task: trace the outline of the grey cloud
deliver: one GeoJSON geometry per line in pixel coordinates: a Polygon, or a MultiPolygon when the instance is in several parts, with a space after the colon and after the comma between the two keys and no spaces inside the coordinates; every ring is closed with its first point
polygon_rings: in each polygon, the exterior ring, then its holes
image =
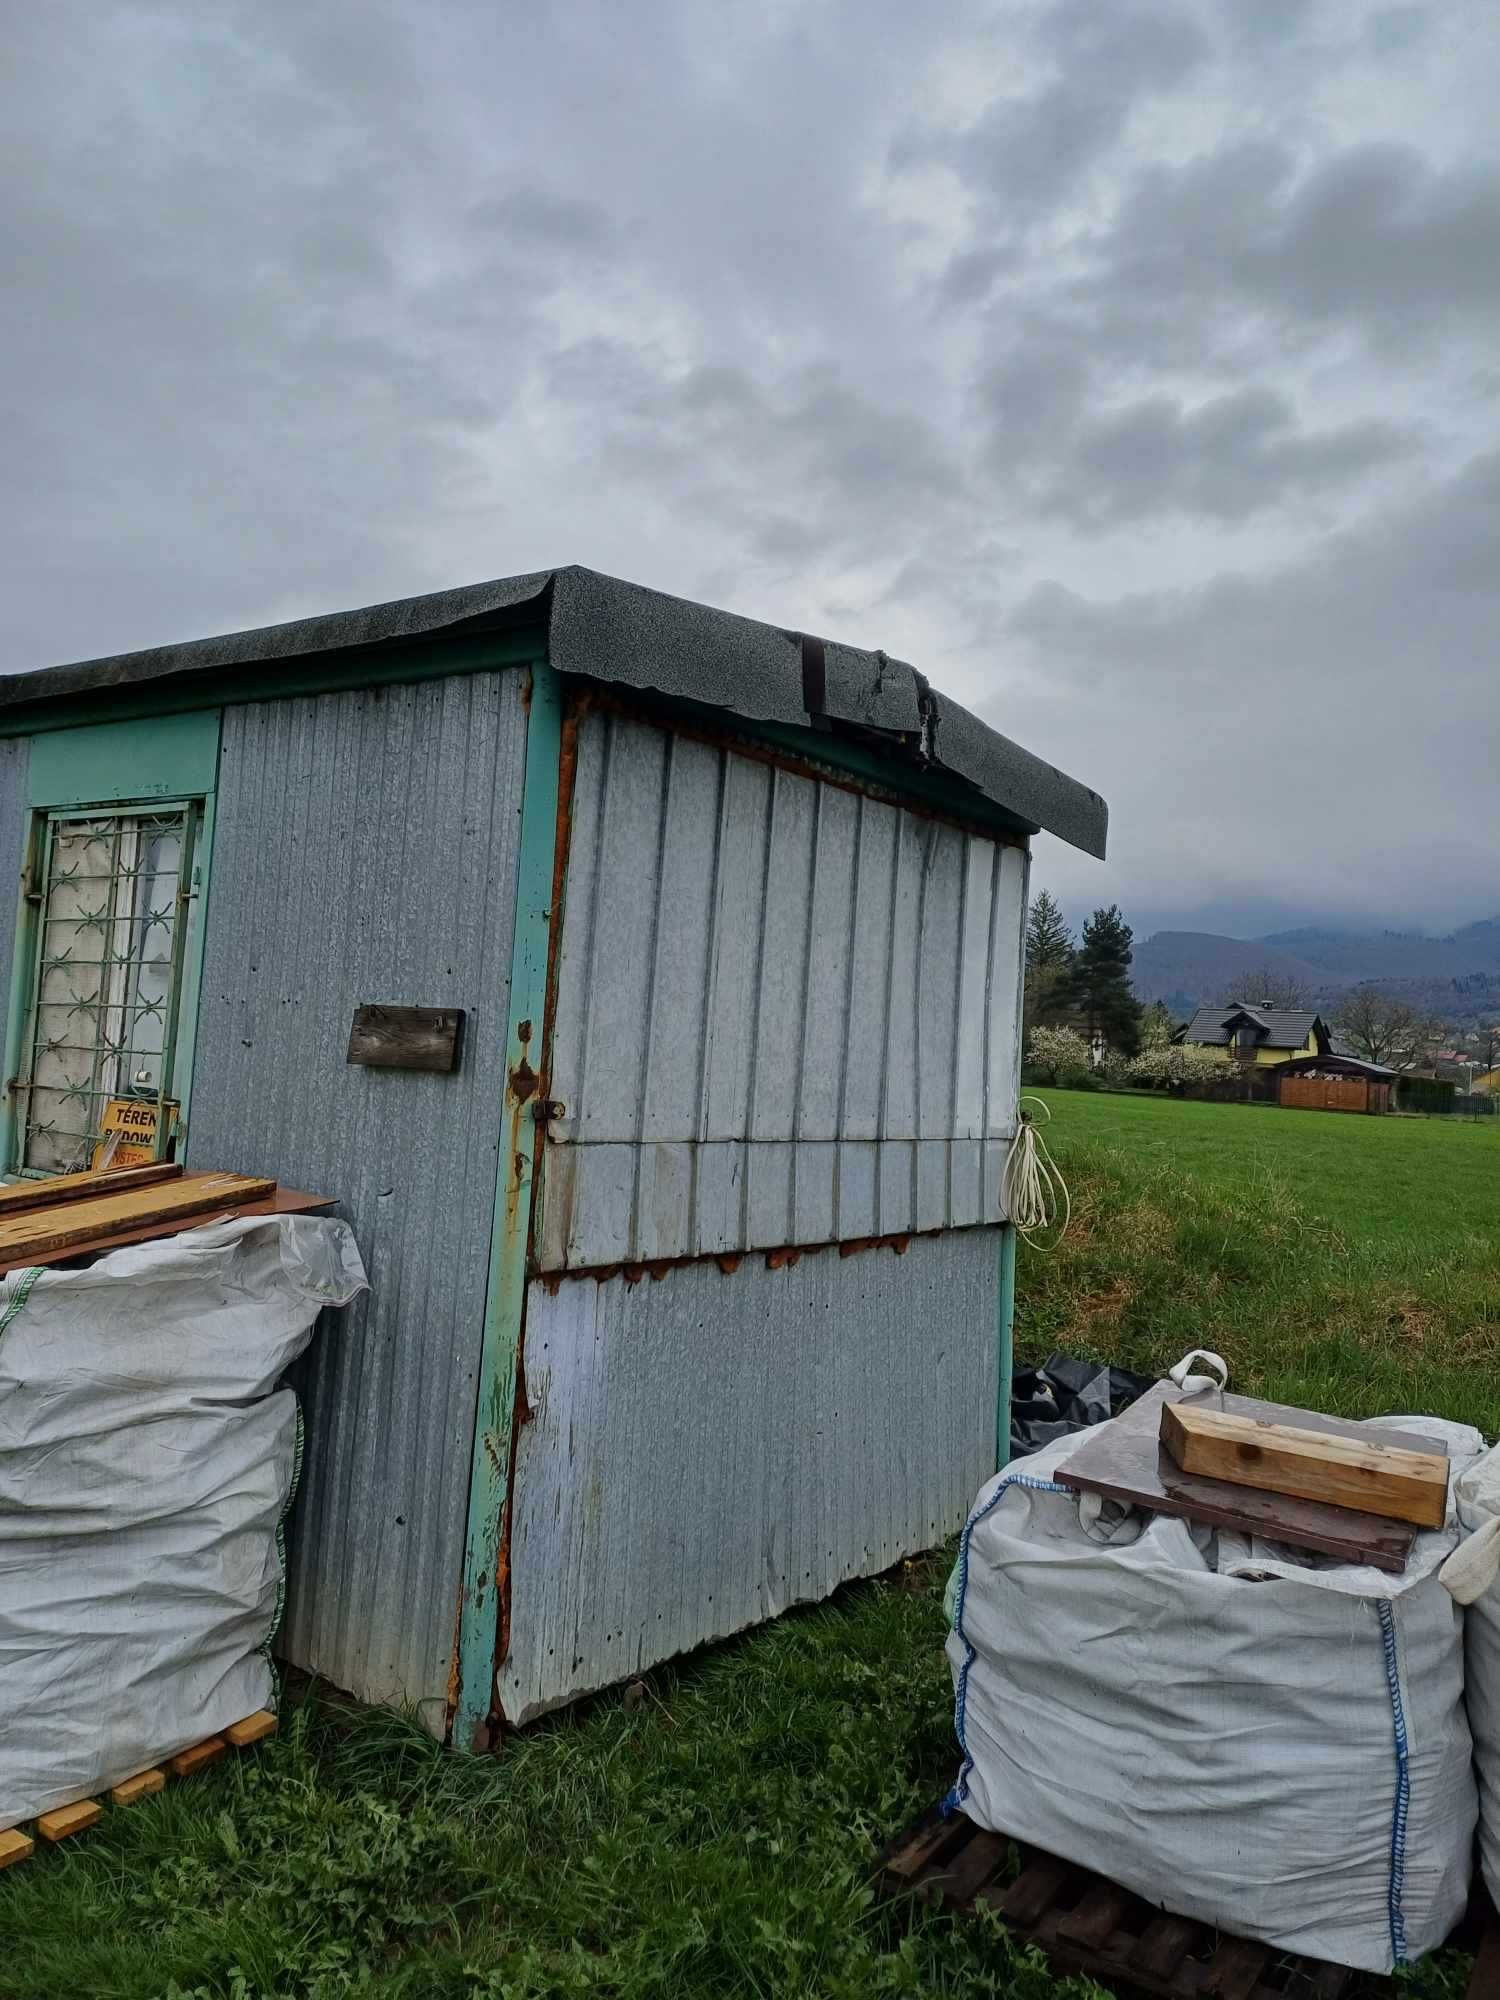
{"type": "Polygon", "coordinates": [[[1289,397],[1261,383],[1189,403],[1182,397],[1161,393],[1101,404],[1101,372],[1076,330],[1043,321],[1021,331],[1009,351],[982,373],[976,394],[988,431],[986,458],[996,478],[1013,486],[1042,511],[1090,535],[1172,514],[1232,524],[1295,498],[1331,493],[1414,452],[1417,443],[1407,429],[1369,418],[1316,430],[1302,430],[1289,397]]]}
{"type": "Polygon", "coordinates": [[[1273,569],[1225,572],[1191,588],[1090,596],[1056,582],[1034,589],[1013,612],[1009,632],[1044,669],[1049,693],[1035,706],[1072,717],[1076,759],[1111,800],[1117,867],[1141,899],[1171,904],[1174,879],[1216,868],[1247,892],[1277,896],[1290,880],[1316,878],[1322,892],[1379,921],[1437,922],[1495,907],[1494,854],[1500,819],[1489,774],[1500,764],[1500,719],[1492,699],[1500,608],[1500,449],[1480,456],[1456,476],[1273,569]],[[1142,756],[1143,723],[1153,748],[1142,756]]]}
{"type": "Polygon", "coordinates": [[[1080,896],[1201,900],[1201,884],[1277,867],[1276,887],[1403,897],[1423,866],[1493,906],[1457,818],[1494,829],[1486,675],[1493,665],[1497,429],[1494,66],[1500,30],[1478,6],[1426,12],[1338,0],[958,0],[938,11],[887,0],[732,10],[641,0],[626,32],[607,6],[521,10],[450,0],[438,35],[416,0],[61,1],[18,10],[0,83],[0,249],[10,286],[0,345],[6,507],[0,665],[20,667],[570,560],[899,652],[1113,798],[1121,876],[1080,878],[1080,896]],[[891,176],[902,155],[939,172],[891,176]]]}
{"type": "Polygon", "coordinates": [[[597,203],[567,196],[535,185],[515,188],[475,204],[468,212],[469,225],[481,232],[497,234],[508,246],[569,253],[598,254],[614,247],[615,230],[608,212],[597,203]]]}
{"type": "Polygon", "coordinates": [[[1375,421],[1354,422],[1319,432],[1299,433],[1291,404],[1263,386],[1216,397],[1190,410],[1168,396],[1153,396],[1084,423],[1074,437],[1070,452],[1048,473],[1047,507],[1083,528],[1099,529],[1174,511],[1236,522],[1295,495],[1326,493],[1410,453],[1413,441],[1393,426],[1375,421]]]}
{"type": "Polygon", "coordinates": [[[1048,76],[1033,91],[998,97],[962,135],[907,133],[895,145],[891,158],[897,167],[926,158],[945,159],[955,166],[1001,216],[1046,208],[1069,194],[1083,175],[1121,138],[1138,103],[1175,88],[1208,58],[1211,44],[1192,14],[1169,5],[1138,6],[1122,0],[1101,7],[1091,0],[1062,0],[1036,14],[1032,55],[1048,76]]]}
{"type": "Polygon", "coordinates": [[[1425,340],[1492,339],[1500,292],[1500,172],[1487,164],[1436,170],[1410,145],[1385,140],[1348,147],[1297,176],[1290,152],[1267,141],[1245,144],[1170,167],[1148,168],[1090,247],[1091,268],[1070,290],[1075,308],[1136,352],[1149,348],[1166,360],[1185,361],[1192,352],[1232,366],[1242,357],[1248,319],[1277,335],[1305,341],[1345,329],[1383,350],[1425,340]]]}
{"type": "Polygon", "coordinates": [[[1379,56],[1405,57],[1413,50],[1429,40],[1436,21],[1434,9],[1417,5],[1400,5],[1382,8],[1372,15],[1366,24],[1366,37],[1369,47],[1379,56]]]}

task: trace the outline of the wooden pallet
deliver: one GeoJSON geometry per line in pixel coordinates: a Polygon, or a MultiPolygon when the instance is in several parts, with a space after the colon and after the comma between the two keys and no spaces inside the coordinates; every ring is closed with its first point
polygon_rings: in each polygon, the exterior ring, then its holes
{"type": "Polygon", "coordinates": [[[977,1827],[960,1813],[945,1821],[935,1808],[881,1855],[876,1880],[887,1897],[914,1896],[963,1913],[982,1903],[995,1910],[1009,1928],[1040,1947],[1057,1971],[1087,1974],[1120,1995],[1149,1995],[1154,2000],[1370,2000],[1395,1993],[1393,1981],[1219,1933],[1210,1925],[1166,1914],[1121,1887],[1070,1863],[977,1827]]]}
{"type": "MultiPolygon", "coordinates": [[[[246,1749],[274,1734],[278,1726],[276,1715],[263,1709],[227,1727],[222,1734],[207,1738],[167,1760],[166,1769],[153,1767],[133,1775],[110,1789],[109,1799],[116,1808],[126,1808],[164,1789],[168,1773],[179,1778],[187,1777],[224,1757],[230,1749],[246,1749]]],[[[40,1815],[29,1828],[21,1825],[0,1833],[0,1870],[29,1858],[35,1850],[37,1839],[54,1844],[99,1823],[104,1809],[97,1799],[82,1799],[40,1815]]]]}

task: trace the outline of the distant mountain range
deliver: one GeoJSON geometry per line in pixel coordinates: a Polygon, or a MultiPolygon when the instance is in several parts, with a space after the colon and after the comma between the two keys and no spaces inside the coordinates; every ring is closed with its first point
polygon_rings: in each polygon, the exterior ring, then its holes
{"type": "Polygon", "coordinates": [[[1175,1014],[1236,997],[1253,1003],[1257,974],[1296,983],[1308,1005],[1330,1014],[1348,987],[1368,980],[1455,1026],[1500,1017],[1500,917],[1471,924],[1443,938],[1408,932],[1357,932],[1307,927],[1245,940],[1196,931],[1160,931],[1135,946],[1132,979],[1142,1001],[1162,999],[1175,1014]]]}

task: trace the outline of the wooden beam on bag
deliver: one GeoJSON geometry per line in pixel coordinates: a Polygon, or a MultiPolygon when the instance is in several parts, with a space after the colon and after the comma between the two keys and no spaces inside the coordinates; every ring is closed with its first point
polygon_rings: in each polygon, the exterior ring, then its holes
{"type": "Polygon", "coordinates": [[[1441,1528],[1446,1515],[1449,1463],[1446,1457],[1258,1420],[1184,1402],[1162,1405],[1159,1441],[1182,1471],[1243,1486],[1408,1522],[1427,1528],[1441,1528]]]}
{"type": "Polygon", "coordinates": [[[183,1178],[184,1168],[178,1162],[161,1162],[140,1166],[66,1174],[43,1180],[30,1180],[0,1187],[0,1219],[33,1210],[97,1195],[114,1194],[183,1178]]]}

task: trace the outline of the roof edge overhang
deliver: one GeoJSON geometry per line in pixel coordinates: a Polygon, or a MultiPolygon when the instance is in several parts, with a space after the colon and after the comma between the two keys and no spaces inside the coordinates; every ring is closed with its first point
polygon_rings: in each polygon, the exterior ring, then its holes
{"type": "Polygon", "coordinates": [[[197,705],[207,698],[253,699],[260,679],[269,694],[286,672],[411,646],[529,626],[545,633],[546,656],[557,670],[714,708],[757,722],[851,733],[895,768],[916,766],[934,777],[949,773],[1013,816],[1102,859],[1106,851],[1108,808],[1099,794],[1026,750],[938,691],[907,662],[739,616],[574,566],[542,571],[334,614],[0,678],[0,731],[60,726],[81,706],[197,705]]]}

